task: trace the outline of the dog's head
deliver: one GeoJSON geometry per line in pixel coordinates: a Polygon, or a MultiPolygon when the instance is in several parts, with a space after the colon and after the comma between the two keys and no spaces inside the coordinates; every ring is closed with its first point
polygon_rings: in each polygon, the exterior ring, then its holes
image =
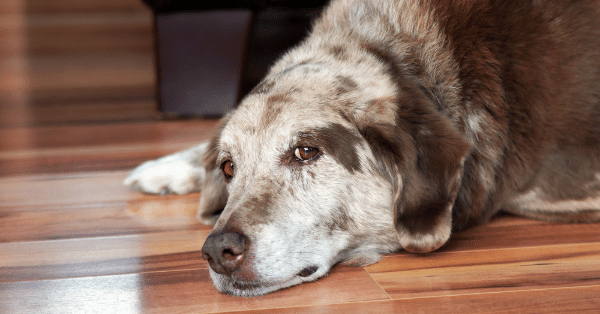
{"type": "Polygon", "coordinates": [[[390,75],[386,65],[375,61],[362,69],[358,66],[347,72],[318,63],[302,62],[272,74],[247,97],[236,111],[224,119],[205,161],[209,169],[200,204],[199,217],[204,223],[215,223],[214,229],[204,244],[202,256],[209,261],[211,277],[217,289],[226,293],[245,296],[259,295],[321,277],[335,264],[366,265],[378,261],[380,255],[403,248],[412,252],[429,252],[442,246],[449,239],[452,223],[452,208],[460,182],[463,161],[469,146],[421,89],[408,80],[390,75]],[[364,75],[361,71],[386,74],[364,75]]]}

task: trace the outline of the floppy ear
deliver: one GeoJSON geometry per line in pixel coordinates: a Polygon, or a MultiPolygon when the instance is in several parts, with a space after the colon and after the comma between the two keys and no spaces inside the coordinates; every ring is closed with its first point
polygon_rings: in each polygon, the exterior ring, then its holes
{"type": "Polygon", "coordinates": [[[393,191],[392,195],[395,224],[400,243],[405,250],[417,253],[430,252],[444,245],[449,238],[452,228],[452,209],[461,182],[464,160],[471,145],[458,132],[447,118],[437,111],[429,99],[419,90],[403,90],[403,99],[399,99],[395,124],[374,124],[363,127],[362,132],[374,153],[380,160],[387,176],[391,180],[393,191]]]}
{"type": "Polygon", "coordinates": [[[216,128],[216,132],[210,142],[207,150],[202,162],[206,171],[206,176],[201,188],[201,195],[197,214],[197,218],[201,223],[209,225],[214,225],[219,217],[227,202],[228,194],[225,181],[217,164],[218,151],[217,150],[222,131],[228,120],[229,116],[225,116],[219,123],[216,128]]]}

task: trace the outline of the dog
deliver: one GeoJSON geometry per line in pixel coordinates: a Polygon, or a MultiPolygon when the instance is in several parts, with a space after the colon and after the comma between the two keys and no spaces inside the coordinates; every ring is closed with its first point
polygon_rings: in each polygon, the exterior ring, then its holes
{"type": "Polygon", "coordinates": [[[201,222],[215,226],[202,247],[203,258],[209,261],[211,277],[218,291],[239,296],[256,296],[323,277],[335,263],[358,266],[376,263],[383,254],[404,250],[417,253],[431,252],[443,246],[454,232],[487,221],[501,211],[537,219],[572,223],[600,221],[600,2],[594,0],[564,1],[515,0],[511,1],[459,0],[334,0],[324,11],[307,38],[273,65],[267,77],[244,98],[238,107],[222,119],[213,139],[188,150],[142,164],[127,177],[124,184],[147,193],[185,193],[202,190],[198,216],[201,222]]]}

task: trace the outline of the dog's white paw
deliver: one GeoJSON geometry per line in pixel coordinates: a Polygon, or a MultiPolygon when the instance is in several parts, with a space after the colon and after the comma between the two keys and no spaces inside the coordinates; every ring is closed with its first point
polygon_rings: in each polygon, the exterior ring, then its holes
{"type": "Polygon", "coordinates": [[[160,195],[175,193],[180,195],[198,191],[205,178],[205,171],[204,167],[193,165],[190,161],[188,152],[182,152],[167,156],[154,160],[148,161],[135,168],[122,183],[132,189],[151,194],[162,194],[160,195]]]}

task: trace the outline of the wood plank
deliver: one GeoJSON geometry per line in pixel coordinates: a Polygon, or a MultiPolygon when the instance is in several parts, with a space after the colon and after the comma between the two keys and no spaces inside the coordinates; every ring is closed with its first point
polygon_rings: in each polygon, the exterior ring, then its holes
{"type": "Polygon", "coordinates": [[[152,11],[140,1],[92,1],[76,2],[69,0],[46,1],[34,0],[8,0],[0,4],[0,42],[6,43],[0,47],[0,78],[5,84],[0,85],[0,127],[37,124],[91,121],[110,121],[126,119],[145,119],[158,117],[155,100],[155,60],[153,50],[152,11]],[[106,99],[120,100],[126,97],[131,103],[127,105],[120,104],[106,105],[106,99]],[[86,105],[93,109],[86,112],[86,105]]]}
{"type": "MultiPolygon", "coordinates": [[[[2,41],[3,45],[0,45],[0,64],[3,64],[3,67],[7,67],[11,57],[19,56],[24,52],[27,44],[24,37],[26,30],[26,21],[24,16],[19,11],[19,4],[15,3],[11,11],[7,12],[2,12],[0,7],[0,38],[2,41]]],[[[6,87],[0,87],[0,90],[4,90],[6,87]]]]}
{"type": "MultiPolygon", "coordinates": [[[[291,307],[311,305],[322,305],[360,301],[379,300],[384,300],[388,298],[372,280],[363,269],[351,267],[335,267],[330,275],[318,281],[304,284],[279,291],[269,295],[251,298],[243,298],[226,295],[217,292],[207,278],[202,287],[194,282],[188,285],[186,289],[179,288],[180,276],[173,278],[167,285],[159,274],[151,279],[155,285],[152,290],[146,290],[148,298],[154,302],[147,310],[151,313],[179,313],[184,312],[197,313],[231,311],[246,309],[264,309],[282,307],[291,307]],[[175,291],[185,291],[182,296],[175,300],[169,297],[175,291]],[[360,293],[356,293],[356,287],[361,287],[360,293]]],[[[202,276],[205,274],[199,271],[198,276],[202,276]]]]}
{"type": "Polygon", "coordinates": [[[376,313],[455,313],[459,314],[470,313],[539,313],[543,314],[550,313],[597,313],[600,308],[600,286],[584,286],[580,287],[536,290],[513,292],[475,294],[451,296],[395,300],[387,301],[378,301],[320,306],[298,307],[291,308],[287,307],[267,310],[256,310],[228,312],[241,314],[258,313],[293,313],[297,314],[308,313],[315,314],[324,313],[359,313],[363,314],[376,313]]]}
{"type": "Polygon", "coordinates": [[[376,300],[383,300],[387,298],[362,268],[337,267],[330,276],[316,282],[304,284],[261,297],[251,298],[234,297],[217,292],[213,287],[207,271],[195,269],[176,271],[163,271],[135,274],[85,277],[79,278],[4,283],[0,284],[0,299],[5,313],[38,313],[42,310],[47,313],[56,313],[75,308],[79,311],[86,309],[99,313],[110,313],[134,310],[138,312],[161,313],[200,313],[275,308],[283,306],[289,307],[315,305],[324,305],[340,303],[376,300]],[[360,293],[355,293],[358,286],[362,287],[360,293]]]}
{"type": "Polygon", "coordinates": [[[4,230],[0,238],[0,242],[30,241],[52,239],[86,238],[91,237],[154,232],[169,230],[209,230],[213,227],[199,224],[195,217],[198,205],[199,193],[182,196],[158,196],[146,195],[129,190],[121,184],[126,172],[102,173],[72,175],[58,175],[0,178],[0,229],[4,230]]]}
{"type": "Polygon", "coordinates": [[[36,313],[139,313],[142,307],[141,293],[139,289],[141,285],[140,275],[126,275],[122,276],[80,278],[58,281],[40,281],[13,283],[0,283],[0,312],[5,313],[23,314],[36,313]]]}
{"type": "Polygon", "coordinates": [[[113,151],[108,151],[104,148],[95,148],[79,149],[72,151],[59,151],[59,156],[48,156],[42,153],[39,155],[21,154],[16,154],[4,155],[2,160],[0,160],[0,175],[20,175],[30,173],[70,173],[79,171],[84,172],[90,172],[112,170],[131,169],[145,161],[163,156],[190,147],[193,143],[179,143],[171,145],[152,145],[142,151],[134,152],[130,151],[140,147],[127,147],[119,146],[107,147],[115,150],[113,151]],[[113,153],[116,151],[129,151],[131,152],[129,156],[122,157],[113,153]],[[19,159],[18,156],[25,156],[25,159],[19,159]]]}
{"type": "Polygon", "coordinates": [[[123,96],[110,100],[95,99],[89,95],[84,99],[60,99],[60,104],[55,100],[51,101],[43,100],[31,106],[35,108],[31,112],[32,125],[53,125],[97,123],[98,121],[114,123],[121,122],[159,120],[162,115],[158,110],[156,102],[153,96],[147,96],[151,93],[145,93],[145,95],[135,96],[123,96]]]}
{"type": "Polygon", "coordinates": [[[554,223],[522,218],[517,216],[509,215],[505,215],[495,218],[490,222],[463,231],[452,234],[450,241],[438,251],[441,252],[464,250],[475,250],[499,248],[507,248],[576,243],[587,243],[600,241],[600,224],[586,224],[588,223],[576,224],[554,223]]]}
{"type": "Polygon", "coordinates": [[[27,210],[34,208],[47,208],[70,207],[104,204],[124,203],[144,196],[140,193],[129,190],[121,184],[127,172],[121,172],[108,172],[34,176],[12,177],[0,178],[0,208],[5,208],[27,210]]]}
{"type": "Polygon", "coordinates": [[[198,205],[199,193],[183,196],[144,196],[124,202],[97,204],[64,205],[22,208],[17,208],[4,207],[0,209],[0,243],[5,242],[34,241],[83,238],[177,230],[200,229],[210,230],[212,226],[204,226],[197,221],[196,216],[198,205]]]}
{"type": "Polygon", "coordinates": [[[140,1],[90,1],[80,2],[69,0],[46,1],[42,0],[28,0],[24,4],[21,14],[27,17],[28,52],[32,54],[58,54],[68,52],[77,54],[103,51],[107,52],[124,51],[141,51],[148,52],[153,50],[152,17],[152,10],[140,1]]]}
{"type": "Polygon", "coordinates": [[[150,10],[129,11],[103,12],[98,13],[65,11],[52,14],[43,14],[27,15],[28,52],[31,56],[42,55],[57,55],[67,52],[80,54],[84,53],[97,55],[101,53],[132,52],[151,52],[153,48],[153,34],[152,30],[153,16],[150,10]]]}
{"type": "Polygon", "coordinates": [[[195,252],[199,251],[210,230],[204,229],[202,230],[187,230],[159,232],[137,235],[115,236],[75,239],[4,243],[0,244],[3,257],[0,261],[1,267],[42,266],[111,260],[116,259],[142,257],[187,252],[195,252]]]}
{"type": "Polygon", "coordinates": [[[385,257],[380,263],[366,267],[367,270],[385,291],[394,299],[495,292],[516,291],[600,284],[600,242],[592,243],[530,247],[435,253],[420,255],[399,253],[385,257]]]}
{"type": "Polygon", "coordinates": [[[35,148],[43,149],[74,148],[117,145],[152,144],[165,144],[174,145],[178,142],[198,143],[212,135],[214,128],[219,120],[215,119],[192,119],[190,120],[157,121],[130,123],[71,125],[10,128],[0,129],[0,144],[3,152],[12,151],[20,151],[35,148]]]}
{"type": "Polygon", "coordinates": [[[11,13],[20,12],[23,8],[25,0],[6,0],[1,2],[0,3],[0,15],[13,14],[11,13]]]}
{"type": "MultiPolygon", "coordinates": [[[[4,148],[0,153],[0,175],[10,175],[40,173],[60,173],[78,171],[91,171],[125,169],[131,169],[145,161],[188,148],[209,138],[218,120],[190,120],[188,121],[174,121],[147,123],[133,123],[114,125],[65,126],[53,127],[0,129],[0,146],[4,148]]],[[[34,182],[37,178],[29,178],[34,182]]]]}
{"type": "Polygon", "coordinates": [[[0,243],[0,277],[0,282],[10,282],[82,277],[119,274],[142,273],[154,271],[160,271],[186,269],[202,269],[207,270],[207,263],[202,260],[200,251],[205,240],[210,232],[210,228],[202,228],[198,230],[185,230],[158,232],[143,234],[120,236],[110,236],[91,238],[4,243],[0,243]]]}
{"type": "Polygon", "coordinates": [[[150,51],[145,53],[82,54],[66,56],[62,55],[56,56],[41,56],[29,59],[30,74],[30,90],[34,99],[57,97],[57,96],[74,91],[86,89],[92,90],[97,89],[104,90],[115,88],[129,87],[130,89],[153,87],[155,83],[154,56],[150,51]]]}

